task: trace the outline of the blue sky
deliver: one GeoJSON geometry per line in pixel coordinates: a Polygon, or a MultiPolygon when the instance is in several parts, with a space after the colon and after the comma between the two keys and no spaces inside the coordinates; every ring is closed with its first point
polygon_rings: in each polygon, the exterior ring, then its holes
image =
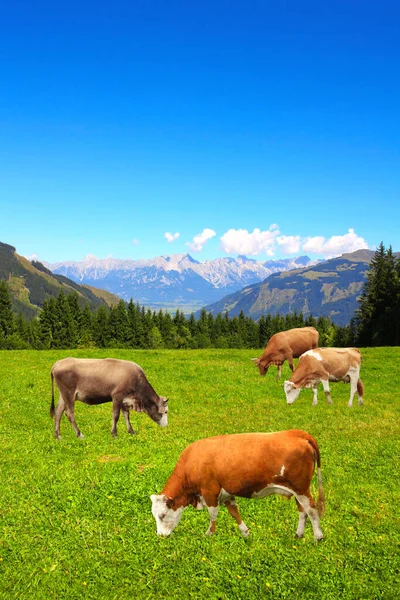
{"type": "Polygon", "coordinates": [[[188,252],[200,261],[226,255],[246,254],[259,260],[304,254],[325,257],[361,247],[375,247],[381,241],[400,251],[400,4],[394,1],[239,1],[219,0],[198,2],[169,0],[30,2],[13,0],[0,8],[0,240],[16,246],[18,253],[52,262],[83,259],[86,254],[133,259],[188,252]]]}

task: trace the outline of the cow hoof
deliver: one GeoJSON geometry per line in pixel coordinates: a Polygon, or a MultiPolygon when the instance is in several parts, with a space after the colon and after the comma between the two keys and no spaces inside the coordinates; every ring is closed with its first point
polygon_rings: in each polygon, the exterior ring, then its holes
{"type": "Polygon", "coordinates": [[[136,432],[132,430],[133,431],[129,431],[127,432],[131,435],[136,435],[136,432]]]}
{"type": "Polygon", "coordinates": [[[57,435],[55,436],[56,440],[60,440],[63,438],[59,435],[57,435]]]}
{"type": "Polygon", "coordinates": [[[304,534],[297,534],[296,532],[295,537],[296,539],[300,539],[304,537],[304,534]]]}
{"type": "Polygon", "coordinates": [[[314,538],[316,542],[320,542],[323,541],[324,537],[323,539],[323,536],[315,538],[314,538]]]}
{"type": "Polygon", "coordinates": [[[80,431],[78,435],[77,433],[77,437],[81,439],[85,439],[83,438],[85,437],[80,431]]]}
{"type": "Polygon", "coordinates": [[[111,434],[113,437],[117,437],[117,433],[115,432],[111,432],[111,434]]]}

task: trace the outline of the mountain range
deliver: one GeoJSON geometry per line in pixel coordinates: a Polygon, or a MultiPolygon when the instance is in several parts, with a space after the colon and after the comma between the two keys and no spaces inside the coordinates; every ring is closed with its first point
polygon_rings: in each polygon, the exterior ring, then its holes
{"type": "Polygon", "coordinates": [[[83,307],[87,301],[92,310],[103,304],[111,306],[119,302],[119,298],[106,291],[75,283],[61,275],[54,274],[38,261],[31,262],[24,257],[17,254],[16,250],[13,246],[0,242],[0,280],[6,280],[9,286],[13,308],[16,313],[22,313],[27,319],[35,316],[45,300],[58,295],[61,290],[68,294],[74,292],[78,294],[79,303],[83,307]]]}
{"type": "Polygon", "coordinates": [[[99,287],[117,295],[127,301],[132,298],[141,305],[146,305],[153,309],[162,308],[171,310],[179,308],[186,312],[191,312],[208,304],[213,303],[247,286],[264,280],[273,273],[295,269],[312,264],[309,257],[301,256],[293,259],[273,260],[261,262],[242,256],[235,258],[226,257],[202,262],[196,260],[188,254],[175,254],[171,256],[162,256],[147,260],[126,260],[110,258],[100,259],[88,254],[82,262],[43,263],[55,274],[62,275],[78,283],[99,287]]]}
{"type": "Polygon", "coordinates": [[[279,313],[283,315],[296,311],[305,315],[328,316],[338,325],[347,325],[358,306],[357,300],[365,283],[370,262],[375,252],[365,249],[320,262],[313,262],[306,256],[283,260],[272,260],[261,262],[242,256],[235,258],[226,257],[204,262],[197,261],[188,254],[179,254],[146,260],[99,259],[89,255],[81,262],[67,262],[52,264],[29,260],[17,254],[15,247],[0,242],[0,279],[5,279],[9,283],[14,310],[29,318],[36,314],[46,299],[57,296],[62,289],[67,294],[73,291],[77,292],[82,307],[87,301],[93,310],[103,304],[111,306],[117,304],[121,298],[155,309],[174,310],[178,307],[186,313],[197,312],[202,308],[214,314],[228,312],[231,317],[242,312],[256,320],[262,315],[279,313]]]}
{"type": "Polygon", "coordinates": [[[243,309],[244,314],[256,320],[262,315],[269,313],[273,315],[279,313],[283,315],[297,311],[307,315],[330,317],[335,324],[344,325],[348,324],[358,306],[357,299],[361,292],[366,279],[366,275],[374,252],[366,249],[342,255],[304,268],[273,274],[264,281],[250,286],[246,286],[241,290],[224,298],[216,303],[206,306],[207,311],[214,314],[228,312],[230,316],[238,315],[243,309]]]}

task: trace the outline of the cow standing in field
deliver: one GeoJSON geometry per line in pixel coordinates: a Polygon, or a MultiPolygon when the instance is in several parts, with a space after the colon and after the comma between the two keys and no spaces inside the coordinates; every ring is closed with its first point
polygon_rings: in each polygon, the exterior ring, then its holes
{"type": "Polygon", "coordinates": [[[318,347],[319,332],[313,327],[305,327],[301,328],[296,328],[274,334],[269,340],[261,357],[252,359],[259,368],[260,375],[266,375],[270,365],[276,365],[278,368],[277,380],[281,378],[282,365],[287,358],[291,370],[294,370],[293,358],[298,358],[306,351],[318,347]]]}
{"type": "Polygon", "coordinates": [[[210,517],[210,523],[207,534],[212,535],[215,531],[216,521],[219,505],[224,504],[237,523],[243,536],[249,536],[249,530],[241,518],[234,496],[258,499],[273,494],[279,494],[289,498],[294,496],[299,510],[299,519],[296,537],[303,537],[307,516],[309,517],[313,528],[315,540],[321,540],[323,536],[320,526],[319,516],[323,516],[325,505],[322,483],[320,453],[316,440],[307,432],[299,430],[290,430],[273,433],[247,433],[217,436],[200,440],[190,445],[183,451],[173,472],[169,478],[160,495],[151,495],[152,511],[157,527],[157,534],[168,536],[179,523],[183,510],[190,505],[198,509],[207,506],[210,517]],[[318,469],[319,497],[316,505],[310,493],[310,485],[316,464],[318,469]]]}
{"type": "Polygon", "coordinates": [[[301,356],[298,364],[289,381],[285,381],[284,388],[288,405],[292,404],[298,396],[302,388],[312,388],[314,396],[312,405],[317,405],[317,388],[319,383],[323,384],[324,390],[329,404],[333,404],[330,394],[329,382],[335,382],[342,381],[346,383],[350,383],[350,399],[348,405],[351,408],[355,393],[358,392],[358,404],[362,406],[363,402],[362,398],[364,391],[364,387],[360,378],[361,354],[357,348],[320,348],[308,351],[301,356]]]}
{"type": "Polygon", "coordinates": [[[134,434],[130,421],[129,414],[130,410],[147,413],[151,419],[161,426],[167,426],[168,422],[167,414],[168,412],[167,399],[158,395],[149,383],[142,368],[133,362],[108,358],[104,359],[79,359],[70,357],[60,360],[54,364],[51,371],[52,389],[52,399],[50,411],[50,416],[55,419],[55,437],[60,440],[60,421],[64,410],[79,439],[84,437],[77,425],[74,415],[74,407],[76,399],[90,405],[94,405],[111,402],[113,411],[111,434],[117,436],[117,424],[121,410],[129,433],[134,434]],[[59,402],[55,410],[54,397],[54,378],[60,393],[59,402]]]}

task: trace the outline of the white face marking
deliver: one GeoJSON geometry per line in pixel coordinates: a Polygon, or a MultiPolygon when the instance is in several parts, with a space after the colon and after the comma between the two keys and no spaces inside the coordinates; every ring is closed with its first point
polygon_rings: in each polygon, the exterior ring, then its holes
{"type": "Polygon", "coordinates": [[[283,464],[280,471],[280,476],[283,476],[285,471],[285,467],[283,464]]]}
{"type": "Polygon", "coordinates": [[[167,507],[167,497],[163,495],[152,495],[150,496],[152,503],[152,513],[156,521],[158,535],[169,536],[178,524],[182,515],[184,507],[181,507],[176,510],[167,507]]]}
{"type": "Polygon", "coordinates": [[[166,413],[164,413],[161,418],[159,422],[157,423],[162,427],[166,427],[168,424],[168,418],[166,413]]]}
{"type": "Polygon", "coordinates": [[[293,383],[289,381],[285,381],[284,384],[284,390],[286,395],[286,399],[288,404],[293,404],[297,397],[299,396],[300,392],[300,388],[296,388],[294,384],[293,383]]]}
{"type": "Polygon", "coordinates": [[[302,356],[309,355],[315,358],[320,361],[323,361],[323,358],[320,353],[315,350],[308,350],[310,351],[306,351],[302,356]]]}

